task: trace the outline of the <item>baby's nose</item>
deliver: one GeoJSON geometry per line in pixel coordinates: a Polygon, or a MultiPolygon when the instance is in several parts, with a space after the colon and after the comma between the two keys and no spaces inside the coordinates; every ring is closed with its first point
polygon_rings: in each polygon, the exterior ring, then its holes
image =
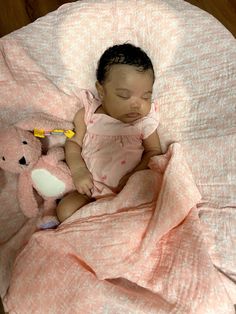
{"type": "Polygon", "coordinates": [[[131,108],[134,109],[139,109],[142,105],[141,101],[137,99],[135,99],[131,101],[131,108]]]}

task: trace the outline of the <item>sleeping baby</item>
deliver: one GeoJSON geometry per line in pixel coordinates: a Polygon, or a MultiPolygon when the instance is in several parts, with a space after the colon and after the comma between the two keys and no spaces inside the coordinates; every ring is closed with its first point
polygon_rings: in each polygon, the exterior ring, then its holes
{"type": "Polygon", "coordinates": [[[88,91],[84,91],[82,98],[83,108],[78,111],[74,118],[75,136],[66,142],[65,147],[66,161],[70,169],[75,186],[77,190],[65,196],[59,203],[57,209],[57,215],[61,222],[68,218],[78,209],[95,199],[118,193],[125,185],[129,178],[134,172],[147,169],[150,158],[161,153],[160,141],[157,132],[158,120],[157,107],[152,101],[152,92],[155,75],[151,60],[141,48],[126,43],[108,48],[102,55],[98,63],[96,74],[97,78],[96,87],[98,94],[98,99],[88,91]]]}

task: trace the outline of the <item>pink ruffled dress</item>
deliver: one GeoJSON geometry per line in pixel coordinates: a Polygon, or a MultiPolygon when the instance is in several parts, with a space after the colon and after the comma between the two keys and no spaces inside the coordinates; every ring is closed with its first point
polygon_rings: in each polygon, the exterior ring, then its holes
{"type": "Polygon", "coordinates": [[[156,103],[152,103],[150,112],[147,116],[130,124],[124,123],[105,114],[95,113],[101,102],[94,95],[87,91],[82,94],[82,100],[85,111],[85,122],[87,129],[83,142],[82,152],[82,156],[89,170],[92,174],[94,182],[94,187],[92,193],[92,197],[97,198],[115,194],[115,189],[118,185],[121,178],[126,174],[133,170],[141,160],[143,152],[142,140],[146,138],[154,132],[157,128],[159,120],[156,103]]]}

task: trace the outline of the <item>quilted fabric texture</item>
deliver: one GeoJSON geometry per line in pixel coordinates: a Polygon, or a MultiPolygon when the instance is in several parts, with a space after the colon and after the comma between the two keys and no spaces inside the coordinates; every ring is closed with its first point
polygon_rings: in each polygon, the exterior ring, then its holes
{"type": "Polygon", "coordinates": [[[224,283],[213,265],[204,242],[197,210],[195,205],[201,197],[186,163],[179,144],[174,144],[169,147],[167,154],[153,158],[150,164],[151,169],[138,172],[132,176],[123,190],[116,197],[101,199],[82,208],[61,225],[56,231],[36,232],[16,260],[8,292],[3,301],[9,313],[24,313],[28,311],[35,313],[135,313],[143,314],[168,313],[216,313],[234,313],[233,302],[226,292],[224,283]]]}
{"type": "MultiPolygon", "coordinates": [[[[159,102],[160,122],[158,130],[164,152],[171,143],[180,142],[198,188],[202,196],[202,201],[198,206],[206,245],[213,264],[220,270],[222,282],[231,298],[236,303],[235,281],[236,277],[236,213],[236,152],[236,43],[234,38],[221,24],[208,14],[181,0],[98,0],[77,2],[64,5],[57,10],[29,25],[0,39],[0,119],[1,127],[14,124],[24,128],[45,127],[70,127],[75,113],[81,106],[79,101],[81,89],[89,89],[95,93],[95,73],[97,62],[102,52],[109,46],[127,41],[142,47],[150,56],[154,64],[156,79],[153,97],[159,102]]],[[[0,293],[4,296],[8,286],[11,270],[8,266],[10,259],[12,264],[16,254],[34,230],[35,221],[25,221],[19,210],[15,197],[16,179],[11,175],[5,173],[1,176],[0,241],[4,255],[0,253],[0,293]]]]}
{"type": "Polygon", "coordinates": [[[184,146],[193,171],[205,199],[221,206],[230,206],[235,203],[235,162],[235,158],[224,158],[230,153],[219,147],[235,147],[235,39],[213,17],[195,7],[181,1],[84,1],[65,5],[30,25],[5,37],[1,41],[3,66],[7,64],[1,72],[2,79],[1,92],[4,96],[1,102],[1,121],[6,124],[13,123],[30,127],[34,127],[37,122],[29,122],[29,115],[36,112],[44,114],[41,121],[45,120],[45,115],[51,115],[55,118],[71,121],[79,106],[77,97],[83,87],[95,92],[95,71],[97,62],[104,49],[114,44],[129,41],[142,47],[150,56],[154,64],[156,75],[154,98],[158,98],[161,120],[159,131],[164,151],[168,144],[179,140],[184,146]],[[16,105],[19,110],[15,112],[16,105]]]}

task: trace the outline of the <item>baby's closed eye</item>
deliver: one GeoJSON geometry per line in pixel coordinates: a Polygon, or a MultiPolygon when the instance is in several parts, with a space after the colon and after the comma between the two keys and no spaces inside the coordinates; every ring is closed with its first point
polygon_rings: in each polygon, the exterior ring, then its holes
{"type": "Polygon", "coordinates": [[[127,92],[124,92],[117,94],[117,96],[123,99],[129,99],[130,98],[130,94],[127,92]]]}

